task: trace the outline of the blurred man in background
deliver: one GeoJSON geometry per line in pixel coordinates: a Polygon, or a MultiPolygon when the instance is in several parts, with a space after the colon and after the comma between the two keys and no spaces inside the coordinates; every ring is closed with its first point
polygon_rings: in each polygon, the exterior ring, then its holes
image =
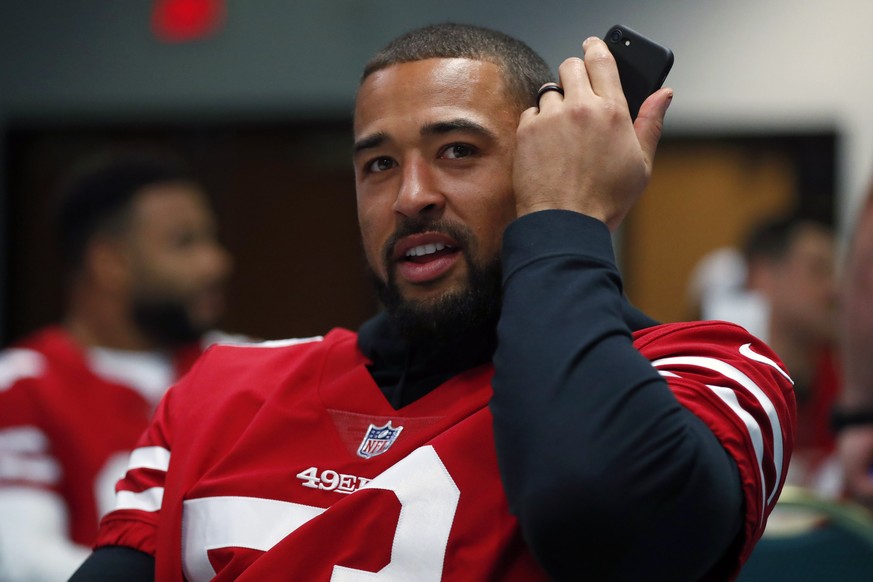
{"type": "Polygon", "coordinates": [[[872,185],[855,226],[845,270],[841,316],[841,358],[844,380],[842,392],[833,416],[834,427],[838,435],[838,447],[845,478],[846,490],[849,496],[873,510],[873,187],[872,185]]]}
{"type": "Polygon", "coordinates": [[[840,389],[834,351],[835,347],[837,318],[836,245],[833,229],[823,223],[795,216],[787,216],[763,221],[749,233],[743,249],[747,269],[745,291],[760,304],[762,336],[784,362],[793,380],[798,409],[797,440],[788,479],[789,483],[808,487],[828,497],[836,497],[840,494],[841,479],[834,453],[835,439],[830,427],[830,411],[840,389]]]}
{"type": "Polygon", "coordinates": [[[167,387],[191,366],[205,345],[219,338],[209,333],[225,310],[224,287],[231,270],[231,259],[216,237],[216,218],[204,192],[176,161],[139,152],[100,158],[80,168],[63,189],[56,208],[56,231],[67,266],[66,310],[62,322],[37,331],[0,354],[0,580],[66,580],[90,552],[100,516],[111,508],[116,480],[126,470],[127,458],[167,387]]]}

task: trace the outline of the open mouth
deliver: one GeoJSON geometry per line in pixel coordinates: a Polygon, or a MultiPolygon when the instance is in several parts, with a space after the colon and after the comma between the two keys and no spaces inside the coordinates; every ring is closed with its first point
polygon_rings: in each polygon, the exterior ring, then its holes
{"type": "Polygon", "coordinates": [[[440,278],[451,270],[462,254],[460,245],[452,238],[446,234],[435,232],[428,232],[408,236],[400,240],[394,250],[394,259],[399,277],[411,283],[428,283],[440,278]]]}
{"type": "Polygon", "coordinates": [[[417,263],[425,263],[447,255],[459,252],[459,248],[440,242],[436,242],[413,247],[407,250],[404,256],[401,260],[417,263]]]}

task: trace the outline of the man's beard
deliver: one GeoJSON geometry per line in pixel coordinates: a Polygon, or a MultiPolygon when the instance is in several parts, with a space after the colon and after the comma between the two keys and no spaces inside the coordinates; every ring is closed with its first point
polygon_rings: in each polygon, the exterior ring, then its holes
{"type": "Polygon", "coordinates": [[[139,330],[147,337],[158,345],[164,347],[174,347],[194,342],[198,340],[206,330],[193,322],[187,307],[181,300],[167,297],[144,297],[140,296],[133,299],[132,312],[133,319],[139,330]]]}
{"type": "Polygon", "coordinates": [[[372,277],[380,299],[392,320],[406,339],[414,343],[425,342],[444,344],[475,330],[495,327],[500,313],[502,293],[502,270],[499,255],[483,265],[474,261],[476,242],[471,231],[465,227],[443,221],[416,221],[403,224],[385,246],[383,258],[387,266],[387,282],[380,280],[371,269],[372,277]],[[391,268],[394,246],[400,238],[421,232],[442,232],[450,235],[460,246],[467,265],[467,279],[464,285],[434,298],[425,300],[407,299],[403,297],[396,281],[395,269],[391,268]]]}

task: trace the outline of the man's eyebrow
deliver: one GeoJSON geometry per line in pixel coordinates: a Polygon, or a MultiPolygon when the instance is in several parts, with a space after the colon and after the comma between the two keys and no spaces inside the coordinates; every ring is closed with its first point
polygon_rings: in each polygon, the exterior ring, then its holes
{"type": "Polygon", "coordinates": [[[495,139],[498,137],[491,130],[480,124],[465,118],[459,118],[450,120],[429,123],[422,127],[420,132],[422,136],[439,135],[459,131],[471,132],[490,139],[495,139]]]}
{"type": "Polygon", "coordinates": [[[384,143],[388,138],[385,133],[379,132],[362,138],[354,143],[353,148],[353,154],[355,155],[364,150],[376,148],[384,143]]]}
{"type": "MultiPolygon", "coordinates": [[[[497,139],[496,134],[491,130],[480,124],[465,118],[459,118],[448,120],[429,123],[423,126],[419,132],[423,137],[447,134],[452,132],[459,131],[471,132],[493,140],[497,139]]],[[[362,151],[375,148],[380,146],[390,139],[388,135],[383,132],[380,132],[364,137],[354,143],[353,148],[353,154],[356,155],[362,151]]]]}

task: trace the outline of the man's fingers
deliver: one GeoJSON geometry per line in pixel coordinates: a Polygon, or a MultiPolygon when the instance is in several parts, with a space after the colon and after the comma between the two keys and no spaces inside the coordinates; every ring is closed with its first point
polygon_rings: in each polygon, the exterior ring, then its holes
{"type": "Polygon", "coordinates": [[[595,37],[589,37],[583,44],[585,68],[590,81],[590,85],[594,93],[602,98],[624,102],[625,101],[615,60],[604,41],[595,37]]]}
{"type": "Polygon", "coordinates": [[[560,82],[564,90],[564,99],[569,102],[577,103],[581,100],[593,95],[585,64],[581,58],[577,57],[570,57],[562,62],[559,66],[558,71],[560,82]]]}
{"type": "Polygon", "coordinates": [[[628,115],[614,60],[602,40],[586,40],[586,59],[574,57],[565,60],[558,69],[563,98],[558,91],[546,89],[540,92],[539,107],[526,110],[520,119],[513,171],[517,210],[520,215],[548,208],[576,211],[602,221],[614,231],[636,200],[648,180],[670,92],[658,93],[643,109],[643,116],[635,130],[628,115]],[[591,85],[596,76],[601,86],[601,94],[591,85]]]}
{"type": "Polygon", "coordinates": [[[666,112],[672,102],[673,94],[672,89],[662,88],[647,98],[641,107],[637,118],[634,124],[634,128],[642,151],[650,167],[653,162],[656,150],[662,134],[664,120],[666,112]]]}

